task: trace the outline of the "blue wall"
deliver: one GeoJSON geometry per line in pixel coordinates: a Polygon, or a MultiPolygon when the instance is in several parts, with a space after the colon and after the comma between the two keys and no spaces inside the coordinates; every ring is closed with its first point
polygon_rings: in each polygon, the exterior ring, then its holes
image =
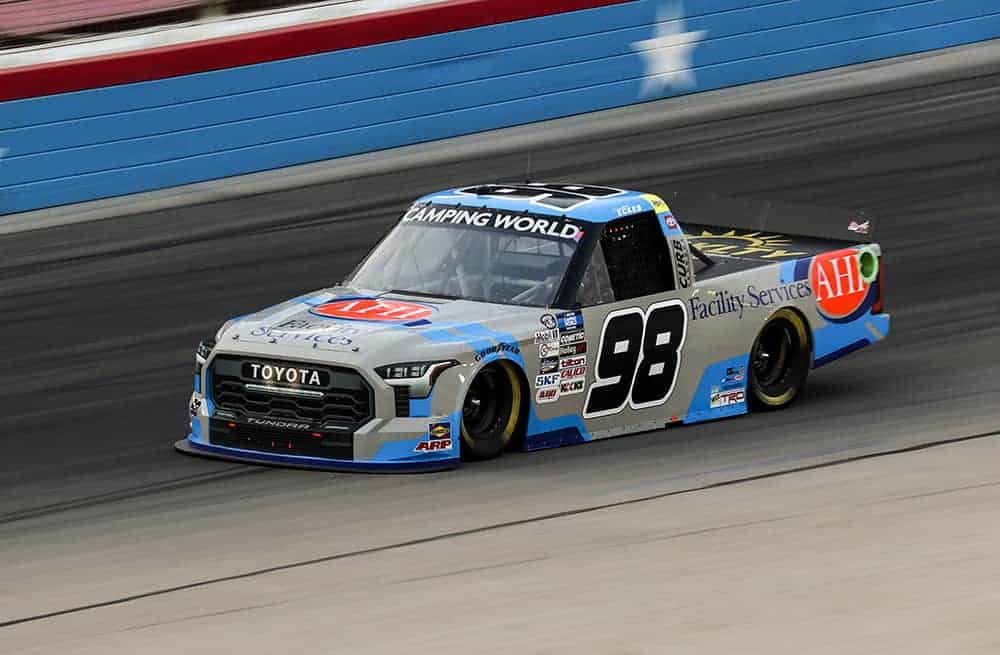
{"type": "Polygon", "coordinates": [[[608,108],[1000,37],[1000,5],[982,0],[686,0],[641,0],[631,3],[355,49],[162,80],[0,103],[0,177],[0,214],[4,214],[258,171],[608,108]],[[664,58],[641,54],[637,42],[674,34],[696,42],[660,51],[664,58]],[[651,77],[660,65],[681,74],[651,77]]]}

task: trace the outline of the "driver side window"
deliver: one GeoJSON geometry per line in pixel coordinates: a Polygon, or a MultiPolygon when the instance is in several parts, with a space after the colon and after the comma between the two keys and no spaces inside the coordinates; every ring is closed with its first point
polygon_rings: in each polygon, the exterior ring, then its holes
{"type": "Polygon", "coordinates": [[[586,307],[613,302],[615,299],[602,246],[598,243],[592,254],[590,261],[583,276],[577,296],[577,300],[582,307],[586,307]]]}

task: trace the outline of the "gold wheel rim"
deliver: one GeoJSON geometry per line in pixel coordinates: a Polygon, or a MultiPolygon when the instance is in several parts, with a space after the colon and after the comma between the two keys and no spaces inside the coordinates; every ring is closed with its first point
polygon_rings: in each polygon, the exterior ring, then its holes
{"type": "MultiPolygon", "coordinates": [[[[512,364],[504,359],[497,362],[500,368],[505,374],[511,390],[511,411],[502,433],[502,440],[504,444],[509,443],[515,432],[520,418],[522,401],[522,391],[518,376],[512,364]]],[[[463,441],[471,447],[475,444],[468,432],[463,415],[461,422],[461,436],[463,441]]]]}
{"type": "MultiPolygon", "coordinates": [[[[761,333],[773,321],[783,318],[793,326],[797,340],[796,347],[808,349],[808,333],[805,323],[797,313],[787,308],[777,311],[767,320],[762,328],[761,333]]],[[[799,391],[799,386],[792,387],[780,395],[772,396],[765,393],[759,386],[755,386],[755,394],[760,401],[766,405],[776,407],[786,404],[792,400],[799,391]]]]}

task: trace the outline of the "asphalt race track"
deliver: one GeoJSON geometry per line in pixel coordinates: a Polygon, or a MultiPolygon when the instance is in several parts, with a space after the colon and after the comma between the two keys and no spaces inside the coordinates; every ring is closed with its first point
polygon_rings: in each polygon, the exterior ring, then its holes
{"type": "MultiPolygon", "coordinates": [[[[781,653],[1000,652],[1000,514],[1000,255],[1000,70],[932,84],[876,86],[845,100],[825,97],[811,103],[563,144],[533,155],[534,177],[613,184],[661,193],[678,186],[870,209],[879,215],[893,332],[885,342],[814,373],[806,396],[789,411],[651,433],[566,449],[506,456],[448,473],[404,476],[333,474],[251,467],[181,456],[171,446],[183,433],[195,344],[228,317],[339,281],[399,215],[409,199],[444,185],[519,176],[517,158],[477,159],[148,214],[0,236],[0,408],[0,652],[492,652],[559,653],[758,652],[781,653]]],[[[669,102],[643,108],[666,113],[669,102]]]]}

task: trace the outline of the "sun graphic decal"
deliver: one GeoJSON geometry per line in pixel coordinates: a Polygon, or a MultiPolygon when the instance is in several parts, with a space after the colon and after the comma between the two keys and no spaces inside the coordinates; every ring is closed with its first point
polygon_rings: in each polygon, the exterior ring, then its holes
{"type": "Polygon", "coordinates": [[[786,249],[792,246],[792,240],[788,237],[780,235],[757,232],[739,232],[732,230],[722,233],[714,233],[704,229],[700,235],[692,239],[693,244],[703,252],[709,254],[735,256],[757,256],[763,259],[781,259],[798,257],[809,253],[802,251],[797,251],[786,249]]]}

